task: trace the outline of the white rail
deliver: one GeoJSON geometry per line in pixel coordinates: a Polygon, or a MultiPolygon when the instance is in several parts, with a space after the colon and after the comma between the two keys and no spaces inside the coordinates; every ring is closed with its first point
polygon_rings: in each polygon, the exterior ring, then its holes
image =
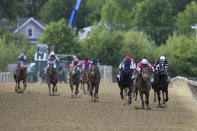
{"type": "Polygon", "coordinates": [[[0,72],[0,83],[9,82],[10,82],[11,78],[10,72],[0,72]]]}

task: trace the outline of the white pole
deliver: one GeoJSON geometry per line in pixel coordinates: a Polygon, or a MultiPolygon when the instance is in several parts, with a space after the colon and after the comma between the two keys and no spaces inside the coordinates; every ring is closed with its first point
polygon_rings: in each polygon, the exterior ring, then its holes
{"type": "Polygon", "coordinates": [[[196,30],[196,40],[197,38],[197,23],[195,26],[191,26],[191,28],[196,30]]]}

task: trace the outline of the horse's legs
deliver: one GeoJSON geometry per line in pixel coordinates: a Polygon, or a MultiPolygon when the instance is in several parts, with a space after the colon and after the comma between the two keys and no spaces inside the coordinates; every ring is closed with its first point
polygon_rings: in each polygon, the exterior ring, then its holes
{"type": "Polygon", "coordinates": [[[76,97],[78,93],[78,91],[79,83],[76,83],[75,94],[76,97]]]}
{"type": "Polygon", "coordinates": [[[147,105],[147,109],[149,105],[149,93],[146,93],[145,96],[146,96],[146,100],[145,102],[147,105]]]}
{"type": "Polygon", "coordinates": [[[154,102],[156,102],[156,91],[154,89],[154,102]]]}
{"type": "Polygon", "coordinates": [[[124,88],[125,96],[127,96],[128,95],[127,88],[124,88]]]}
{"type": "Polygon", "coordinates": [[[159,103],[159,105],[161,105],[160,103],[161,97],[160,96],[160,92],[161,91],[157,90],[158,99],[159,103]]]}
{"type": "Polygon", "coordinates": [[[89,93],[90,97],[91,95],[92,101],[94,101],[93,96],[93,87],[92,83],[88,84],[90,85],[89,93]]]}
{"type": "Polygon", "coordinates": [[[16,80],[15,92],[19,91],[18,90],[18,85],[17,87],[18,81],[16,80]]]}
{"type": "Polygon", "coordinates": [[[136,86],[135,88],[135,92],[136,96],[135,97],[135,101],[137,101],[138,90],[136,86]]]}
{"type": "Polygon", "coordinates": [[[163,98],[163,104],[165,104],[165,92],[166,91],[162,90],[163,98]]]}
{"type": "Polygon", "coordinates": [[[123,87],[120,87],[120,91],[121,99],[124,99],[123,94],[123,87]]]}
{"type": "Polygon", "coordinates": [[[165,92],[166,93],[166,97],[165,101],[167,102],[169,98],[168,97],[168,87],[165,92]]]}
{"type": "Polygon", "coordinates": [[[87,83],[87,91],[91,90],[90,89],[90,86],[88,81],[87,83]]]}
{"type": "Polygon", "coordinates": [[[49,95],[51,95],[51,85],[48,81],[48,83],[49,95]]]}
{"type": "Polygon", "coordinates": [[[20,90],[20,80],[18,80],[18,90],[20,90]]]}
{"type": "Polygon", "coordinates": [[[55,84],[55,92],[57,92],[57,84],[55,84]]]}
{"type": "Polygon", "coordinates": [[[143,94],[144,93],[140,92],[140,96],[142,103],[142,107],[144,110],[144,105],[143,94]]]}
{"type": "Polygon", "coordinates": [[[24,87],[23,91],[27,90],[26,89],[26,80],[27,79],[23,80],[24,87]]]}
{"type": "Polygon", "coordinates": [[[99,85],[95,86],[95,94],[94,92],[95,96],[95,101],[97,99],[98,101],[98,92],[99,86],[97,86],[99,85]]]}
{"type": "Polygon", "coordinates": [[[129,87],[128,98],[128,104],[131,104],[132,102],[132,94],[131,96],[132,92],[132,86],[129,87]]]}
{"type": "Polygon", "coordinates": [[[94,89],[94,102],[96,102],[97,93],[96,88],[98,88],[94,85],[92,89],[93,91],[94,89]]]}
{"type": "Polygon", "coordinates": [[[82,82],[83,88],[83,93],[86,94],[85,89],[85,82],[84,81],[82,82]]]}
{"type": "Polygon", "coordinates": [[[73,96],[73,83],[70,79],[69,81],[71,90],[71,96],[73,96]]]}

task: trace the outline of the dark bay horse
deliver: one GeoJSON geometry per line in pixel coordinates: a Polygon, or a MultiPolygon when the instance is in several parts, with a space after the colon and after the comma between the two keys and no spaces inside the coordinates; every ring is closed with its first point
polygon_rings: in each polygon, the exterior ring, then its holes
{"type": "MultiPolygon", "coordinates": [[[[123,92],[123,90],[127,88],[129,89],[128,94],[128,104],[131,104],[132,102],[132,97],[131,93],[132,95],[133,83],[132,76],[133,70],[130,69],[130,64],[131,63],[127,62],[126,61],[124,69],[122,69],[120,77],[120,81],[118,82],[120,90],[121,99],[124,99],[123,92]]],[[[125,92],[127,92],[126,90],[125,92]]]]}
{"type": "Polygon", "coordinates": [[[73,88],[75,84],[76,86],[75,91],[75,95],[76,97],[79,92],[78,90],[80,82],[80,72],[79,65],[78,67],[77,65],[73,67],[70,73],[69,84],[70,82],[71,94],[72,98],[74,96],[73,92],[74,88],[73,88]]]}
{"type": "Polygon", "coordinates": [[[92,65],[92,67],[89,73],[89,82],[90,88],[89,93],[90,91],[90,96],[92,97],[92,101],[96,102],[97,100],[98,102],[98,94],[100,79],[100,75],[98,67],[94,65],[92,65]],[[93,89],[94,91],[94,98],[93,95],[93,89]]]}
{"type": "Polygon", "coordinates": [[[15,92],[22,93],[25,91],[26,87],[27,72],[27,69],[24,65],[24,61],[21,61],[21,62],[17,68],[17,69],[14,74],[14,78],[16,83],[15,90],[15,92]],[[20,88],[20,81],[24,81],[23,82],[24,87],[22,91],[20,88]]]}
{"type": "Polygon", "coordinates": [[[86,83],[87,85],[87,91],[89,91],[89,70],[87,70],[83,69],[82,72],[82,83],[83,93],[86,94],[85,85],[86,83]]]}
{"type": "Polygon", "coordinates": [[[151,109],[149,107],[149,95],[151,88],[151,84],[149,76],[148,68],[142,68],[142,69],[141,73],[139,73],[136,79],[136,88],[139,92],[142,103],[142,107],[144,110],[144,100],[143,95],[145,95],[145,102],[147,106],[147,109],[151,109]]]}
{"type": "Polygon", "coordinates": [[[57,85],[56,85],[58,81],[57,76],[57,72],[55,68],[53,67],[53,63],[49,63],[49,68],[47,70],[47,82],[49,91],[49,95],[54,95],[55,92],[57,92],[57,85]],[[53,85],[52,94],[51,93],[51,83],[53,85]]]}
{"type": "MultiPolygon", "coordinates": [[[[166,101],[167,102],[169,98],[168,97],[168,84],[167,77],[167,73],[165,69],[165,65],[164,63],[160,63],[159,66],[159,68],[157,69],[159,69],[155,74],[154,80],[152,84],[152,88],[154,89],[154,92],[156,92],[158,97],[159,105],[161,105],[160,101],[161,99],[160,95],[160,91],[162,91],[163,97],[163,103],[164,105],[166,101]]],[[[154,102],[156,99],[156,94],[154,94],[154,102]]]]}

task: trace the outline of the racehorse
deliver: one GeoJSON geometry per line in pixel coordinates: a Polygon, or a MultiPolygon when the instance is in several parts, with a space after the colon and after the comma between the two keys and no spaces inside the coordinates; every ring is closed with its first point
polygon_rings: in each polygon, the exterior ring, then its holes
{"type": "MultiPolygon", "coordinates": [[[[164,63],[160,63],[159,66],[158,70],[155,74],[154,80],[152,84],[152,87],[157,94],[159,103],[159,107],[161,105],[160,101],[161,99],[160,95],[160,91],[162,91],[163,97],[163,104],[168,101],[168,84],[167,77],[167,73],[165,69],[165,65],[164,63]]],[[[154,99],[156,102],[156,94],[154,94],[154,99]]]]}
{"type": "Polygon", "coordinates": [[[83,93],[86,94],[85,85],[86,83],[87,85],[87,91],[89,91],[89,70],[82,70],[82,83],[83,93]]]}
{"type": "Polygon", "coordinates": [[[49,62],[49,66],[47,70],[47,82],[49,91],[49,95],[54,95],[55,92],[57,92],[57,85],[56,85],[58,81],[57,76],[57,72],[53,65],[52,61],[50,64],[49,62]],[[51,83],[53,85],[52,94],[51,93],[51,83]]]}
{"type": "MultiPolygon", "coordinates": [[[[128,104],[131,104],[132,102],[132,95],[131,97],[133,87],[132,82],[133,84],[132,76],[133,70],[130,69],[130,64],[131,63],[127,62],[126,61],[125,66],[121,71],[120,80],[118,84],[119,84],[120,92],[121,99],[124,99],[123,92],[124,89],[127,88],[129,89],[128,94],[128,104]]],[[[125,92],[127,92],[126,90],[125,92]]]]}
{"type": "Polygon", "coordinates": [[[70,77],[69,80],[71,91],[71,96],[73,97],[74,96],[73,91],[73,86],[76,85],[75,91],[75,95],[76,97],[79,92],[78,89],[80,82],[80,71],[78,66],[76,64],[76,67],[75,65],[70,73],[70,77]]]}
{"type": "Polygon", "coordinates": [[[14,74],[14,78],[16,83],[15,90],[15,92],[22,93],[25,91],[26,87],[27,72],[27,69],[24,65],[24,61],[21,61],[18,67],[17,68],[17,69],[14,74]],[[20,88],[20,81],[24,81],[23,82],[24,87],[22,91],[20,88]]]}
{"type": "Polygon", "coordinates": [[[138,73],[138,75],[136,79],[136,88],[139,92],[142,103],[142,107],[144,110],[144,101],[143,96],[145,93],[145,100],[146,106],[147,104],[147,109],[151,109],[148,107],[149,105],[149,95],[151,87],[151,84],[148,71],[148,68],[144,68],[146,67],[142,68],[142,69],[141,73],[138,73]]]}
{"type": "Polygon", "coordinates": [[[92,101],[96,102],[97,100],[98,102],[98,94],[100,79],[100,75],[98,67],[94,65],[92,65],[92,67],[89,73],[89,82],[90,88],[89,93],[90,91],[90,96],[92,97],[92,101]],[[93,95],[93,89],[94,91],[94,98],[93,95]]]}

